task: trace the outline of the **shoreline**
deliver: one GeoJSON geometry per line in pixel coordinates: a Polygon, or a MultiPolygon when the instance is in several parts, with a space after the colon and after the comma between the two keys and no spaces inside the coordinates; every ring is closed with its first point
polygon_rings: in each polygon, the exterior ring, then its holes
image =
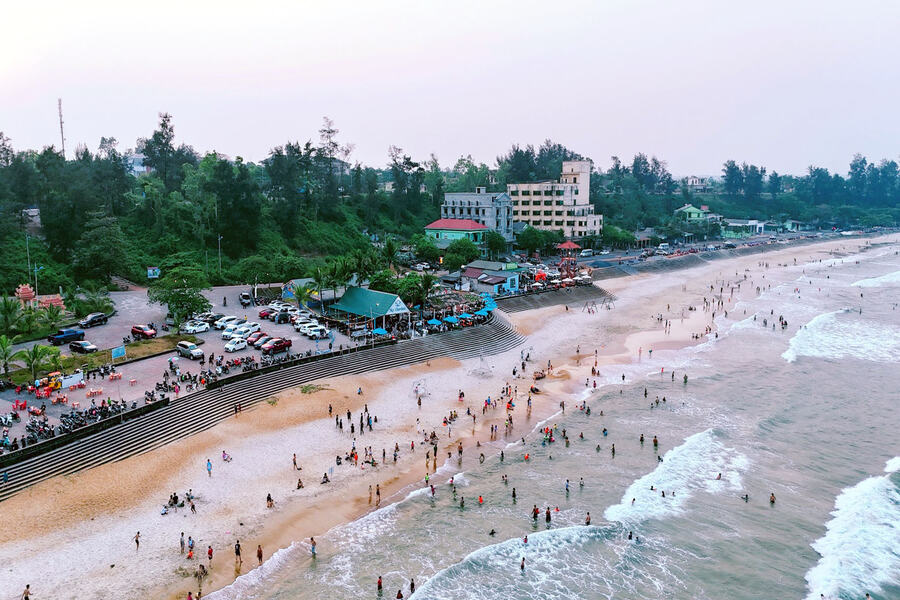
{"type": "MultiPolygon", "coordinates": [[[[358,437],[357,444],[382,443],[389,437],[420,443],[422,428],[444,432],[439,420],[448,410],[460,410],[460,422],[465,419],[465,403],[458,403],[454,389],[465,388],[467,401],[495,395],[504,382],[526,388],[531,377],[516,379],[500,374],[517,362],[519,348],[501,355],[459,362],[445,359],[384,371],[317,381],[328,388],[308,395],[294,389],[277,394],[277,405],[262,404],[203,433],[153,451],[75,475],[48,480],[4,502],[17,526],[0,533],[0,547],[10,552],[12,566],[22,570],[61,549],[77,546],[80,530],[92,529],[91,520],[105,521],[125,513],[129,522],[148,522],[154,514],[149,496],[165,497],[171,490],[199,489],[196,477],[203,477],[197,458],[231,446],[242,436],[235,463],[242,460],[245,446],[275,444],[279,435],[314,433],[313,447],[298,452],[307,493],[293,496],[281,481],[290,470],[289,455],[277,454],[277,462],[285,467],[277,474],[263,464],[241,467],[252,479],[237,480],[263,494],[256,502],[241,494],[207,507],[205,489],[197,508],[214,510],[214,521],[241,523],[240,531],[228,524],[227,532],[240,536],[249,563],[241,574],[249,572],[253,545],[261,543],[268,559],[275,551],[371,513],[376,507],[367,503],[367,486],[379,482],[384,494],[381,509],[402,500],[421,478],[425,448],[402,453],[397,466],[388,465],[346,477],[342,467],[336,467],[334,489],[323,490],[317,483],[319,465],[334,464],[333,448],[348,447],[349,439],[331,435],[326,404],[333,403],[337,411],[354,410],[354,417],[364,403],[377,415],[388,413],[371,434],[358,437]],[[50,551],[13,555],[11,546],[46,535],[50,551]],[[400,404],[413,403],[410,384],[421,379],[428,389],[421,411],[404,410],[400,404]],[[272,486],[276,511],[257,514],[267,486],[272,486]],[[476,373],[488,362],[491,369],[488,378],[476,373]],[[358,383],[365,389],[362,397],[354,394],[358,383]]],[[[482,453],[498,454],[504,441],[514,441],[557,412],[558,402],[583,389],[580,377],[590,376],[590,357],[596,347],[596,363],[605,373],[617,365],[657,362],[638,356],[637,349],[677,350],[707,341],[690,337],[706,326],[716,327],[707,311],[697,310],[680,319],[682,305],[690,305],[703,295],[697,284],[717,272],[742,273],[741,265],[804,256],[833,260],[834,250],[870,240],[833,240],[767,253],[732,258],[687,269],[659,274],[643,274],[601,282],[618,297],[615,309],[590,315],[556,306],[507,315],[510,321],[531,335],[524,347],[534,350],[527,371],[553,360],[555,376],[543,380],[529,420],[519,421],[508,440],[500,433],[496,442],[482,444],[482,453]],[[670,334],[651,318],[661,311],[671,323],[670,334]],[[586,328],[582,318],[598,320],[586,328]],[[574,355],[575,343],[582,345],[582,353],[574,355]],[[665,299],[673,299],[667,311],[665,299]]],[[[185,563],[178,555],[177,540],[164,535],[174,554],[160,570],[161,579],[140,597],[183,598],[188,589],[196,592],[196,581],[176,574],[185,563]]],[[[231,539],[198,537],[197,555],[205,554],[204,545],[212,540],[217,555],[211,577],[203,584],[204,594],[228,585],[236,579],[229,569],[215,567],[229,562],[231,539]]],[[[487,436],[485,424],[503,423],[503,407],[480,418],[474,428],[454,424],[452,438],[443,438],[442,449],[462,441],[466,449],[464,465],[473,458],[475,441],[487,436]]],[[[128,565],[124,574],[119,571],[120,558],[113,577],[108,567],[102,578],[125,579],[139,572],[128,565]]],[[[121,535],[113,539],[119,554],[127,554],[129,539],[121,535]]],[[[748,286],[727,301],[732,306],[754,291],[748,286]]],[[[214,460],[216,473],[231,468],[214,460]]],[[[174,518],[165,517],[163,525],[170,529],[174,518]]],[[[598,375],[598,386],[610,384],[598,375]]]]}

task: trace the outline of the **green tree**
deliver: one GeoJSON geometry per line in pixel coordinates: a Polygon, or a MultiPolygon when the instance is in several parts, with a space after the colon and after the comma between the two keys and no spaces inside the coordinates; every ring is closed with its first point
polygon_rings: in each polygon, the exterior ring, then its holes
{"type": "Polygon", "coordinates": [[[102,216],[102,213],[94,213],[93,217],[85,224],[84,230],[74,252],[74,266],[84,277],[106,282],[111,275],[125,272],[127,260],[125,237],[116,218],[111,216],[102,216]]]}
{"type": "Polygon", "coordinates": [[[56,330],[59,325],[64,320],[65,316],[62,308],[54,304],[50,304],[40,311],[40,321],[50,329],[56,330]]]}
{"type": "Polygon", "coordinates": [[[157,280],[152,283],[148,291],[149,302],[167,306],[173,317],[176,327],[180,330],[181,324],[191,315],[206,311],[211,307],[209,300],[202,294],[203,290],[211,289],[209,284],[201,270],[197,268],[188,266],[182,266],[169,269],[157,280]]]}
{"type": "Polygon", "coordinates": [[[300,308],[307,308],[308,303],[314,296],[314,289],[305,284],[295,283],[291,287],[291,291],[296,299],[300,308]]]}
{"type": "Polygon", "coordinates": [[[4,375],[8,377],[9,373],[9,368],[15,359],[16,353],[13,348],[13,340],[6,335],[0,335],[0,366],[2,366],[4,375]]]}
{"type": "Polygon", "coordinates": [[[397,279],[394,273],[388,269],[384,269],[373,274],[371,278],[370,277],[369,289],[375,291],[380,291],[388,293],[397,293],[398,289],[397,283],[397,279]]]}
{"type": "Polygon", "coordinates": [[[429,236],[418,234],[412,240],[414,251],[416,258],[431,263],[437,263],[440,257],[441,253],[440,249],[436,246],[432,238],[429,236]]]}
{"type": "Polygon", "coordinates": [[[539,249],[543,247],[544,242],[541,231],[531,226],[526,226],[522,232],[516,237],[516,244],[521,248],[526,250],[528,256],[530,256],[539,249]]]}
{"type": "Polygon", "coordinates": [[[39,344],[37,344],[29,348],[20,351],[13,355],[13,359],[21,361],[29,371],[31,375],[31,381],[37,380],[37,375],[49,361],[53,354],[59,354],[59,349],[39,344]]]}
{"type": "Polygon", "coordinates": [[[388,236],[384,241],[382,249],[382,257],[390,269],[394,269],[397,258],[398,250],[399,250],[398,245],[392,236],[388,236]]]}
{"type": "Polygon", "coordinates": [[[743,174],[741,169],[734,160],[729,160],[724,163],[722,171],[723,173],[723,180],[725,193],[733,200],[736,199],[739,194],[743,189],[743,174]]]}
{"type": "Polygon", "coordinates": [[[20,330],[24,333],[30,333],[36,329],[39,321],[39,314],[37,310],[30,306],[28,306],[22,311],[22,315],[19,321],[18,328],[20,330]]]}
{"type": "Polygon", "coordinates": [[[490,230],[485,234],[484,242],[489,252],[492,259],[506,251],[507,247],[507,242],[503,235],[494,230],[490,230]]]}
{"type": "Polygon", "coordinates": [[[448,270],[453,271],[457,269],[462,265],[477,259],[480,255],[479,249],[472,241],[467,238],[460,238],[452,242],[448,247],[444,257],[444,265],[448,270]]]}
{"type": "Polygon", "coordinates": [[[18,327],[23,313],[21,303],[13,297],[3,296],[0,299],[0,334],[10,336],[18,327]]]}

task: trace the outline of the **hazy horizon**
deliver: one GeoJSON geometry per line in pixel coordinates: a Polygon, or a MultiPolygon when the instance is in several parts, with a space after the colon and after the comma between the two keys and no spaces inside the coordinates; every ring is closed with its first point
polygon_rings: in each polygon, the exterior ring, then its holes
{"type": "Polygon", "coordinates": [[[844,173],[854,152],[875,159],[899,157],[900,122],[897,118],[900,5],[876,3],[758,2],[745,8],[713,2],[658,3],[654,2],[555,3],[511,2],[285,4],[252,11],[247,4],[160,2],[149,9],[94,1],[88,6],[57,3],[6,8],[8,28],[0,42],[0,127],[18,150],[59,144],[57,97],[63,98],[67,156],[81,143],[95,151],[101,136],[116,136],[121,151],[152,133],[160,112],[172,113],[178,142],[254,161],[264,160],[270,149],[289,140],[317,140],[323,115],[334,120],[341,142],[356,145],[350,160],[374,166],[386,165],[389,145],[400,146],[417,161],[435,153],[445,168],[465,154],[490,165],[513,144],[538,146],[547,137],[593,159],[597,168],[608,169],[611,154],[627,162],[639,151],[665,159],[674,175],[719,175],[723,160],[747,161],[783,173],[800,174],[811,164],[844,173]]]}

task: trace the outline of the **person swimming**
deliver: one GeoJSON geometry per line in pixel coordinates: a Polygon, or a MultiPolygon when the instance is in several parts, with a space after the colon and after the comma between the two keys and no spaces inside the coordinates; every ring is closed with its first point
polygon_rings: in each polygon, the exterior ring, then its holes
{"type": "Polygon", "coordinates": [[[495,529],[491,529],[489,533],[487,534],[490,536],[495,536],[496,534],[496,533],[495,529]]]}
{"type": "Polygon", "coordinates": [[[769,500],[771,505],[774,505],[776,501],[775,494],[771,492],[769,500]]]}

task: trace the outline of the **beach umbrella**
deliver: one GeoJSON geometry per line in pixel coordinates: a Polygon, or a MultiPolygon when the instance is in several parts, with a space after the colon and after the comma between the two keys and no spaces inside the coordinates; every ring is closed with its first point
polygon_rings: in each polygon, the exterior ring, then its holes
{"type": "Polygon", "coordinates": [[[444,318],[444,321],[451,323],[457,323],[458,321],[459,320],[455,317],[453,316],[449,316],[444,318]]]}
{"type": "Polygon", "coordinates": [[[459,315],[461,318],[470,319],[474,316],[466,312],[465,312],[459,315]]]}
{"type": "Polygon", "coordinates": [[[482,309],[478,311],[476,311],[475,315],[484,317],[488,316],[488,310],[486,309],[482,309]]]}
{"type": "Polygon", "coordinates": [[[428,326],[429,325],[437,326],[441,324],[442,323],[438,320],[433,318],[427,321],[428,326]]]}
{"type": "Polygon", "coordinates": [[[375,328],[372,333],[375,335],[388,335],[388,333],[385,329],[381,328],[375,328]]]}

